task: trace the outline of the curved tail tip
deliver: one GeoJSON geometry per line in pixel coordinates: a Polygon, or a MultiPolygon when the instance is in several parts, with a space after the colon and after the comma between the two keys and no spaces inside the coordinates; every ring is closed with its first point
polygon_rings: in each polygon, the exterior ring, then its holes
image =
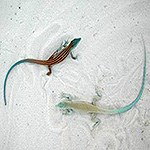
{"type": "Polygon", "coordinates": [[[4,99],[4,103],[6,107],[7,104],[6,99],[4,99]]]}

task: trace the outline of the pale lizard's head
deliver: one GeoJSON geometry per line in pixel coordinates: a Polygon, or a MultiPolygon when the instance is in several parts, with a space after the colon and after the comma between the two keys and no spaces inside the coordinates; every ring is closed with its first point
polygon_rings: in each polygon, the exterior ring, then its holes
{"type": "Polygon", "coordinates": [[[56,105],[55,106],[61,109],[66,109],[67,107],[67,103],[65,102],[61,102],[56,105]]]}

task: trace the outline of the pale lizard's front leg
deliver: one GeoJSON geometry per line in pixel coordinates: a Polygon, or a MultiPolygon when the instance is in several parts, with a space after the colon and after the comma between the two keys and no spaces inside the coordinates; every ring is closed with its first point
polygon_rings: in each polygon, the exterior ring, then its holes
{"type": "Polygon", "coordinates": [[[62,114],[65,115],[70,115],[74,112],[73,109],[64,109],[63,111],[62,109],[62,114]]]}
{"type": "Polygon", "coordinates": [[[63,99],[63,98],[68,100],[73,101],[71,100],[78,98],[75,96],[67,93],[63,93],[62,91],[61,95],[61,99],[63,99]]]}

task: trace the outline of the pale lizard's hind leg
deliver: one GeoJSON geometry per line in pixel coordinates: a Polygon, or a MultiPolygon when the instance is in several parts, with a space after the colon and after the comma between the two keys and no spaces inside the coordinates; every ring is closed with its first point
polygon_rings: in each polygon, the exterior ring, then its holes
{"type": "Polygon", "coordinates": [[[97,114],[93,113],[90,114],[91,118],[91,121],[94,122],[95,122],[93,126],[92,125],[92,130],[93,130],[97,127],[98,127],[101,122],[101,121],[98,117],[97,119],[97,114]]]}
{"type": "MultiPolygon", "coordinates": [[[[94,130],[101,122],[101,121],[98,117],[97,119],[97,114],[95,113],[91,113],[90,116],[91,116],[91,120],[94,122],[95,122],[93,126],[92,125],[92,130],[94,130]]],[[[98,91],[97,88],[95,88],[96,94],[93,98],[92,101],[92,105],[96,105],[96,104],[100,99],[101,101],[102,96],[101,92],[98,91]]]]}

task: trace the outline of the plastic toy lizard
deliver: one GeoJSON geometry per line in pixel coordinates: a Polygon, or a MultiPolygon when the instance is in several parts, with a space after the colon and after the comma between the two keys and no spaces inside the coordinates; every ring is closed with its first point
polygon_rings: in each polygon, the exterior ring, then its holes
{"type": "MultiPolygon", "coordinates": [[[[63,114],[70,114],[75,111],[82,112],[90,114],[93,121],[96,119],[96,115],[99,114],[106,114],[111,115],[120,114],[126,112],[132,108],[132,107],[136,105],[136,104],[140,99],[143,93],[146,77],[146,52],[145,43],[144,46],[144,61],[143,74],[141,87],[139,92],[136,98],[129,104],[124,107],[119,108],[115,109],[110,109],[98,107],[96,104],[97,98],[93,98],[93,102],[91,103],[84,101],[72,101],[72,96],[70,95],[64,97],[67,97],[67,100],[65,100],[56,105],[59,109],[63,111],[63,114]]],[[[94,127],[99,124],[99,120],[100,121],[97,117],[97,120],[95,124],[94,123],[94,127]]],[[[99,97],[101,97],[100,94],[97,93],[99,97]]],[[[143,42],[144,44],[144,39],[143,42]]]]}
{"type": "Polygon", "coordinates": [[[46,74],[49,75],[51,74],[51,68],[52,66],[61,62],[70,54],[73,59],[75,59],[77,58],[73,56],[72,51],[78,44],[80,42],[81,38],[77,38],[73,40],[72,40],[69,45],[67,41],[66,40],[64,45],[63,43],[60,48],[55,51],[49,58],[48,60],[44,60],[30,59],[23,59],[19,61],[18,61],[14,64],[11,66],[6,75],[4,82],[4,101],[5,105],[7,104],[6,99],[6,83],[9,75],[13,68],[18,65],[24,63],[29,62],[27,63],[32,63],[42,65],[47,65],[49,70],[50,71],[46,74]]]}

